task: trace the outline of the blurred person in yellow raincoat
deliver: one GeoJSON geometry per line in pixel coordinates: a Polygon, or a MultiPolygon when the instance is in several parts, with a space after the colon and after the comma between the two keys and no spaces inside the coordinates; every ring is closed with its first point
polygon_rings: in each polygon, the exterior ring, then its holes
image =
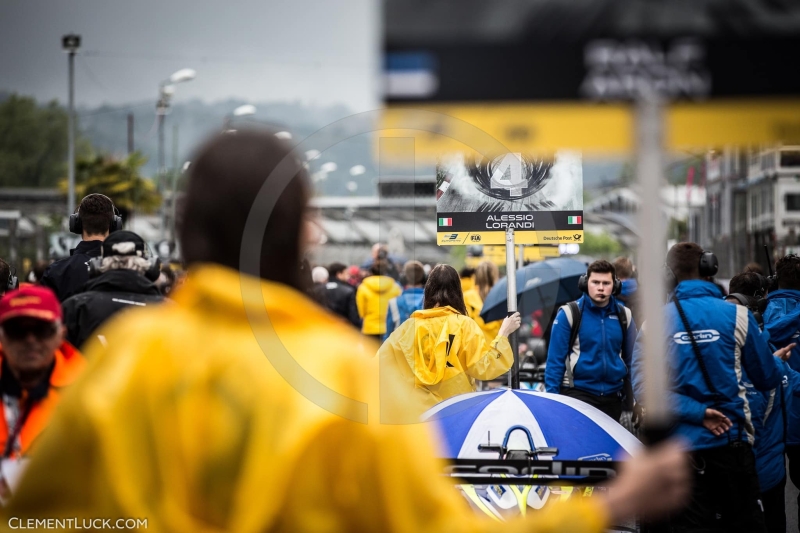
{"type": "Polygon", "coordinates": [[[379,257],[370,268],[371,275],[365,278],[359,286],[356,292],[356,302],[359,315],[362,319],[362,332],[380,342],[386,330],[386,323],[389,305],[389,301],[402,293],[402,289],[392,277],[386,275],[389,265],[388,260],[379,255],[379,257]]]}
{"type": "Polygon", "coordinates": [[[492,287],[496,284],[499,278],[499,271],[497,266],[493,263],[489,261],[483,261],[476,267],[474,277],[475,283],[473,288],[464,292],[464,300],[469,317],[475,321],[484,333],[488,343],[497,337],[502,322],[501,320],[493,321],[486,323],[480,316],[483,307],[483,303],[492,287]]]}
{"type": "Polygon", "coordinates": [[[424,289],[423,309],[415,312],[384,342],[379,351],[379,357],[386,368],[394,368],[407,384],[423,391],[420,396],[425,407],[431,407],[441,401],[456,395],[476,391],[476,380],[492,380],[508,371],[513,362],[513,353],[507,337],[520,326],[519,312],[503,320],[495,338],[488,342],[475,321],[468,317],[461,291],[459,275],[455,269],[449,265],[439,264],[431,271],[424,289]]]}
{"type": "Polygon", "coordinates": [[[190,272],[184,284],[173,292],[174,305],[123,312],[103,327],[105,347],[94,339],[85,346],[91,362],[82,379],[67,394],[1,522],[4,526],[25,525],[28,518],[70,518],[73,530],[97,518],[147,520],[148,532],[353,532],[601,531],[610,523],[640,511],[663,512],[678,505],[686,492],[689,466],[675,443],[631,461],[605,497],[568,500],[526,520],[501,524],[474,516],[452,485],[439,475],[444,465],[434,458],[434,445],[425,425],[393,423],[412,399],[397,392],[395,381],[378,379],[377,358],[367,356],[378,347],[309,299],[299,285],[298,266],[306,242],[312,241],[305,209],[309,194],[302,164],[281,141],[266,132],[238,132],[213,138],[192,160],[180,239],[190,272]]]}

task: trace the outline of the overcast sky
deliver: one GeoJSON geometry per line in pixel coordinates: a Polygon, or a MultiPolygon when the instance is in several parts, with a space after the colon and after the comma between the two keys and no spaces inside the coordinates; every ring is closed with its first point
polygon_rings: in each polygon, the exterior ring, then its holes
{"type": "Polygon", "coordinates": [[[79,105],[94,107],[104,103],[117,104],[156,99],[159,82],[180,68],[195,68],[197,79],[179,86],[175,98],[213,101],[234,97],[256,102],[296,100],[319,105],[342,103],[359,112],[377,106],[375,79],[379,44],[378,0],[228,0],[1,0],[0,5],[0,91],[12,91],[46,100],[54,98],[67,102],[67,56],[61,50],[61,36],[72,31],[82,36],[81,56],[76,59],[76,98],[79,105]]]}

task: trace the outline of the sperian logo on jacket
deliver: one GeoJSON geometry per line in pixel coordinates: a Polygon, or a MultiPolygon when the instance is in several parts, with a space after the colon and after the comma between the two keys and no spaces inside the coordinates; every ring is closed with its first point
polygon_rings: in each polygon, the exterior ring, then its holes
{"type": "MultiPolygon", "coordinates": [[[[716,342],[720,337],[720,335],[718,331],[711,329],[706,330],[699,330],[694,332],[694,340],[698,343],[716,342]]],[[[691,338],[687,332],[678,332],[673,335],[673,340],[678,344],[691,344],[691,338]]]]}

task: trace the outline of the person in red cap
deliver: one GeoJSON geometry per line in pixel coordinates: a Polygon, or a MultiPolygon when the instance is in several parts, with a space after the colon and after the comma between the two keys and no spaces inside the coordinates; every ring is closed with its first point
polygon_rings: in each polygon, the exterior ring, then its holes
{"type": "Polygon", "coordinates": [[[3,404],[3,414],[0,418],[0,449],[2,453],[0,464],[0,500],[9,495],[9,487],[14,485],[8,470],[17,470],[8,465],[25,456],[48,422],[61,397],[61,389],[74,381],[85,367],[85,359],[73,346],[63,340],[62,309],[54,293],[46,287],[29,286],[6,293],[0,300],[0,394],[3,404]]]}

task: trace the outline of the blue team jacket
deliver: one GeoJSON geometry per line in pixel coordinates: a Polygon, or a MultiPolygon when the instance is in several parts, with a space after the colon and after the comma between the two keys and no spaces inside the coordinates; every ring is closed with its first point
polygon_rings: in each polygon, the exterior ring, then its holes
{"type": "MultiPolygon", "coordinates": [[[[753,444],[755,437],[750,400],[747,395],[746,376],[756,390],[768,392],[781,384],[781,375],[766,339],[762,336],[755,319],[747,308],[725,302],[718,288],[713,284],[700,280],[689,280],[679,283],[674,294],[680,301],[699,347],[711,381],[720,397],[715,397],[707,386],[688,336],[674,304],[670,303],[665,306],[665,327],[668,367],[671,379],[671,390],[676,397],[685,396],[697,402],[701,406],[714,408],[724,413],[735,425],[728,434],[717,437],[702,426],[702,415],[698,423],[679,420],[676,431],[690,442],[693,449],[704,449],[727,445],[731,438],[742,438],[753,444]]],[[[640,403],[643,399],[643,332],[637,340],[633,358],[632,378],[635,397],[640,403]]],[[[679,411],[681,407],[672,405],[679,411]]]]}
{"type": "Polygon", "coordinates": [[[613,297],[606,307],[597,307],[588,296],[584,295],[577,302],[582,311],[580,328],[574,347],[568,347],[571,330],[571,326],[563,307],[558,312],[552,327],[545,374],[546,392],[559,393],[562,385],[567,386],[566,363],[573,365],[574,388],[597,395],[615,394],[623,388],[623,380],[629,371],[636,334],[636,326],[629,310],[613,297]],[[619,317],[620,311],[628,314],[627,346],[622,346],[623,335],[619,317]]]}
{"type": "Polygon", "coordinates": [[[424,292],[424,288],[407,288],[399,296],[390,301],[387,313],[386,332],[383,337],[385,341],[397,327],[408,319],[413,312],[423,308],[424,292]],[[397,316],[394,315],[396,310],[397,316]]]}
{"type": "MultiPolygon", "coordinates": [[[[769,333],[770,342],[773,348],[777,349],[800,340],[800,295],[800,291],[790,290],[778,290],[769,294],[767,298],[768,302],[763,318],[765,331],[769,333]]],[[[786,445],[800,445],[800,401],[794,403],[789,412],[789,426],[786,445]]],[[[788,362],[790,367],[796,371],[800,371],[800,346],[793,349],[792,354],[788,362]]]]}
{"type": "MultiPolygon", "coordinates": [[[[781,386],[768,392],[756,390],[745,375],[743,381],[752,412],[752,417],[755,433],[754,451],[760,490],[764,492],[773,488],[785,477],[784,439],[787,430],[788,412],[794,402],[793,397],[800,396],[800,374],[791,369],[788,364],[776,358],[775,362],[782,377],[781,386]]],[[[677,407],[678,416],[683,420],[701,427],[706,407],[687,396],[676,396],[674,400],[677,407]]]]}

